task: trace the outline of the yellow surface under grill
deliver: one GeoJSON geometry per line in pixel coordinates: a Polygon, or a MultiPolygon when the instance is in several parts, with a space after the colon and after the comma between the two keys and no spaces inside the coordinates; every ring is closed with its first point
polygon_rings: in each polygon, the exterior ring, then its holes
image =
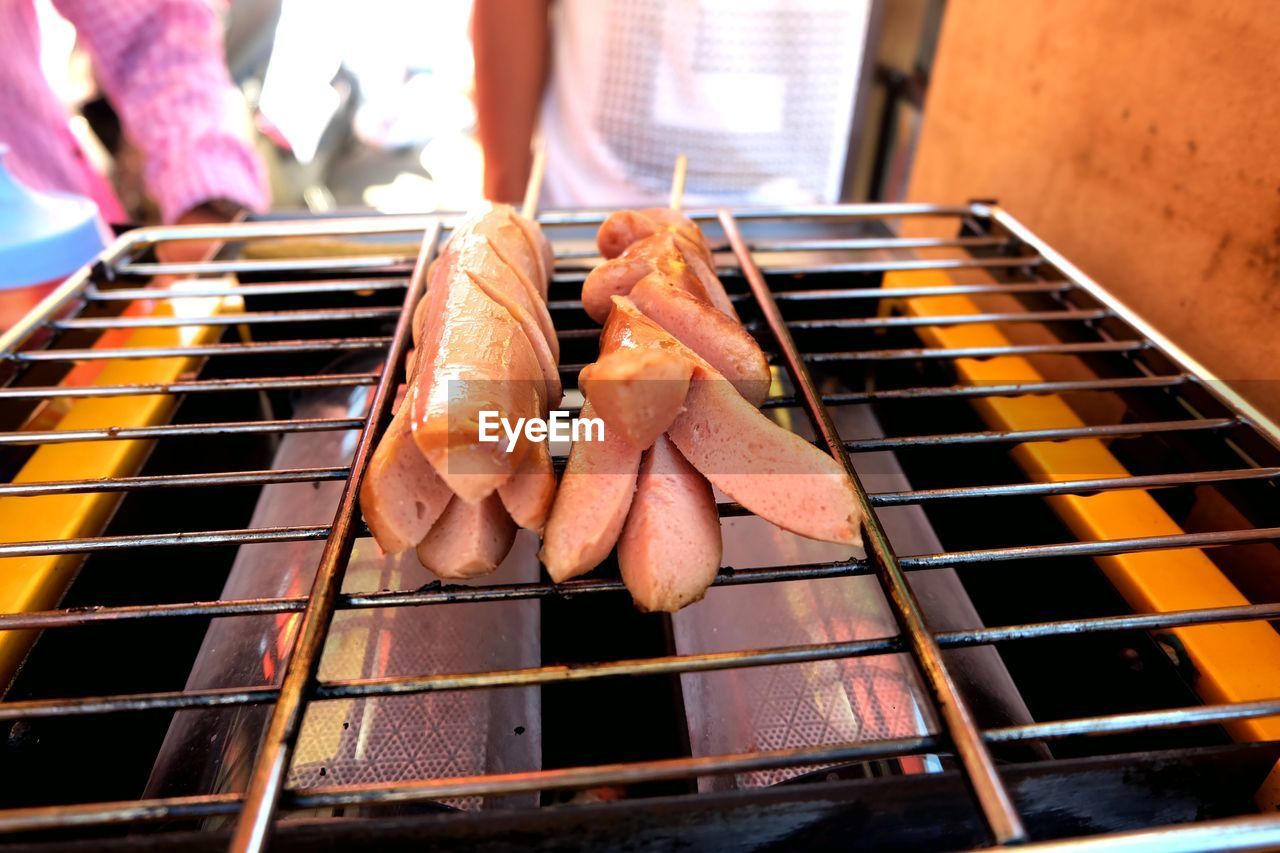
{"type": "MultiPolygon", "coordinates": [[[[1280,636],[1267,622],[1255,621],[1171,629],[1194,667],[1197,691],[1207,704],[1273,699],[1280,694],[1280,636]]],[[[1249,604],[1245,597],[1200,548],[1182,549],[1099,557],[1097,563],[1136,612],[1161,612],[1249,604]]],[[[1185,533],[1148,492],[1125,489],[1086,496],[1055,496],[1045,499],[1080,540],[1104,540],[1185,533]]],[[[1011,454],[1033,481],[1053,482],[1094,477],[1122,477],[1130,474],[1100,439],[1081,439],[1059,442],[1033,442],[1016,445],[1011,454]]],[[[992,429],[1011,430],[1082,426],[1084,422],[1061,396],[1044,396],[975,398],[974,405],[992,429]]],[[[1002,357],[985,360],[957,359],[954,366],[961,382],[975,384],[1043,381],[1041,373],[1024,357],[1002,357]]],[[[919,333],[930,347],[1005,347],[1012,342],[993,324],[923,327],[919,333]]],[[[907,314],[919,317],[981,313],[979,307],[967,296],[905,298],[899,303],[907,314]]],[[[1264,741],[1280,739],[1280,716],[1233,721],[1224,724],[1237,740],[1264,741]]],[[[941,270],[886,273],[884,288],[942,286],[956,283],[941,270]]],[[[1261,804],[1272,808],[1278,799],[1275,771],[1260,797],[1261,804]]],[[[1070,578],[1054,577],[1045,583],[1070,583],[1070,578]]]]}
{"type": "MultiPolygon", "coordinates": [[[[117,506],[120,494],[98,493],[0,497],[0,542],[57,541],[99,535],[117,506]]],[[[147,440],[100,440],[40,445],[13,479],[15,483],[119,477],[137,473],[152,444],[147,440]]],[[[0,558],[0,612],[13,613],[43,610],[57,606],[84,559],[83,553],[0,558]]],[[[177,402],[173,395],[75,398],[57,424],[59,430],[144,427],[168,422],[177,402]]],[[[119,385],[173,382],[199,368],[199,358],[174,357],[108,361],[84,385],[119,385]]],[[[222,329],[205,325],[173,328],[147,328],[104,334],[98,346],[147,347],[190,346],[215,341],[222,329]]],[[[9,684],[39,632],[33,631],[4,631],[0,633],[0,683],[9,684]]],[[[186,298],[142,303],[141,315],[198,317],[221,311],[224,299],[186,298]]]]}

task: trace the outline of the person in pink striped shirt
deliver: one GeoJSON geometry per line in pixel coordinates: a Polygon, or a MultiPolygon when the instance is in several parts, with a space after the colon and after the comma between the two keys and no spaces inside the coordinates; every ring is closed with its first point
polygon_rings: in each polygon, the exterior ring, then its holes
{"type": "MultiPolygon", "coordinates": [[[[263,210],[268,203],[263,166],[239,128],[244,125],[242,105],[224,64],[222,21],[213,0],[53,0],[55,8],[74,25],[91,58],[100,84],[121,117],[126,135],[145,155],[144,182],[167,223],[224,222],[244,210],[263,210]]],[[[109,182],[90,165],[72,133],[66,111],[41,73],[40,36],[34,0],[0,0],[0,140],[11,149],[5,163],[22,181],[38,189],[68,191],[94,199],[107,222],[123,222],[127,217],[109,182]]]]}

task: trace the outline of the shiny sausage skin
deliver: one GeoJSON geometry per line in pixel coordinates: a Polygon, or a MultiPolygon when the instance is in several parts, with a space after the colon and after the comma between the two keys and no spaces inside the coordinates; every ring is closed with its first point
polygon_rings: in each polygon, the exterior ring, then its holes
{"type": "Polygon", "coordinates": [[[687,261],[670,233],[662,232],[635,243],[620,256],[596,267],[588,275],[581,290],[584,310],[598,323],[604,323],[612,306],[611,299],[615,296],[626,296],[640,279],[654,272],[663,274],[673,285],[688,292],[702,301],[711,302],[706,287],[687,261]]]}
{"type": "Polygon", "coordinates": [[[692,242],[709,263],[712,253],[701,231],[693,221],[679,212],[664,208],[649,208],[645,209],[616,211],[607,217],[597,231],[597,247],[603,257],[607,259],[618,257],[632,244],[652,235],[666,231],[677,234],[692,242]]]}
{"type": "Polygon", "coordinates": [[[719,372],[729,379],[744,397],[758,407],[767,396],[772,381],[767,359],[755,339],[740,323],[676,287],[659,275],[654,274],[644,278],[632,289],[630,299],[643,314],[710,363],[719,372]]]}
{"type": "Polygon", "coordinates": [[[509,311],[489,297],[465,271],[465,258],[439,271],[429,293],[425,332],[418,350],[418,372],[405,405],[411,406],[411,422],[414,440],[431,465],[457,496],[474,503],[489,495],[515,472],[527,451],[527,442],[521,441],[508,453],[503,444],[479,442],[479,412],[491,411],[513,423],[519,418],[537,418],[547,409],[544,373],[522,328],[509,311]]]}

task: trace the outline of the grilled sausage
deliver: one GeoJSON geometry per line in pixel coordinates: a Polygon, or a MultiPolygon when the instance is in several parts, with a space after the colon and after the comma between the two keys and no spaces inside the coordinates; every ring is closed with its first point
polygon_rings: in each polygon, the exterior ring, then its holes
{"type": "Polygon", "coordinates": [[[422,565],[442,578],[469,578],[489,573],[496,569],[510,551],[517,528],[495,494],[478,502],[470,503],[458,497],[454,497],[436,523],[417,547],[417,555],[422,565]]]}
{"type": "Polygon", "coordinates": [[[604,258],[609,259],[618,257],[631,245],[656,233],[667,232],[678,234],[692,242],[699,252],[709,262],[711,258],[710,249],[700,229],[689,218],[678,212],[665,208],[649,208],[650,209],[616,211],[607,217],[597,231],[597,247],[604,258]]]}
{"type": "Polygon", "coordinates": [[[859,544],[860,511],[852,485],[840,464],[808,441],[773,422],[738,393],[729,382],[702,363],[696,367],[683,412],[674,420],[668,434],[687,460],[715,486],[750,511],[783,528],[810,538],[846,544],[859,544]]]}
{"type": "Polygon", "coordinates": [[[453,492],[467,501],[479,501],[505,482],[522,462],[528,443],[520,440],[514,448],[479,441],[479,413],[489,410],[510,421],[541,416],[546,410],[545,376],[524,331],[508,310],[486,295],[466,271],[468,259],[464,252],[438,273],[428,295],[425,335],[418,349],[419,375],[415,378],[406,405],[410,405],[414,442],[453,492]]]}
{"type": "Polygon", "coordinates": [[[512,208],[508,208],[512,220],[524,233],[529,244],[533,247],[535,255],[539,261],[539,276],[534,280],[544,300],[547,298],[547,291],[550,278],[554,272],[554,251],[542,230],[536,222],[525,217],[512,208]]]}
{"type": "Polygon", "coordinates": [[[582,297],[584,310],[599,324],[605,321],[612,306],[611,299],[615,296],[626,296],[640,279],[654,272],[662,273],[674,286],[687,291],[703,301],[710,302],[710,297],[705,286],[688,263],[671,233],[661,232],[638,242],[629,247],[623,255],[599,265],[590,272],[583,284],[582,297]]]}
{"type": "Polygon", "coordinates": [[[412,439],[407,409],[401,405],[372,455],[360,492],[360,505],[364,518],[379,546],[385,553],[396,554],[414,547],[430,530],[452,498],[452,492],[426,460],[412,439]]]}
{"type": "Polygon", "coordinates": [[[545,259],[549,247],[537,226],[522,217],[509,205],[496,204],[479,216],[468,220],[469,226],[465,230],[487,238],[502,261],[513,269],[524,285],[545,302],[549,272],[545,259]]]}
{"type": "Polygon", "coordinates": [[[549,447],[545,441],[531,446],[521,466],[509,480],[498,488],[498,494],[503,505],[511,517],[520,527],[540,532],[544,527],[555,496],[557,484],[549,447]]]}
{"type": "Polygon", "coordinates": [[[640,469],[636,491],[624,529],[618,543],[618,561],[622,579],[641,610],[673,612],[701,599],[717,575],[721,563],[722,547],[720,520],[711,486],[688,462],[665,436],[659,436],[652,448],[646,453],[640,469]]]}
{"type": "Polygon", "coordinates": [[[520,326],[533,349],[546,383],[546,398],[549,405],[558,405],[563,394],[558,366],[559,351],[557,338],[545,303],[539,295],[521,282],[510,266],[503,262],[493,248],[492,241],[476,234],[459,235],[462,245],[457,248],[456,263],[492,299],[507,310],[520,326]]]}
{"type": "Polygon", "coordinates": [[[692,372],[692,363],[681,354],[661,349],[631,349],[604,354],[594,363],[584,368],[580,375],[579,386],[607,427],[637,449],[646,449],[668,428],[682,407],[692,372]]]}
{"type": "MultiPolygon", "coordinates": [[[[558,583],[589,571],[605,559],[613,548],[623,527],[634,494],[641,452],[606,427],[603,441],[577,441],[573,446],[545,530],[540,556],[553,581],[558,583]]],[[[582,418],[594,417],[593,409],[589,400],[582,408],[582,418]]]]}
{"type": "Polygon", "coordinates": [[[759,406],[768,394],[771,378],[767,360],[755,339],[740,323],[676,287],[657,274],[651,274],[637,283],[631,292],[630,299],[639,310],[678,340],[708,361],[716,370],[730,380],[742,395],[754,405],[759,406]]]}

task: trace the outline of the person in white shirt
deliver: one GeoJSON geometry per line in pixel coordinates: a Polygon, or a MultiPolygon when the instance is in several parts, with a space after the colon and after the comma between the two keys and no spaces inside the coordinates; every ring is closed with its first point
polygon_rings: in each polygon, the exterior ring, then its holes
{"type": "Polygon", "coordinates": [[[485,194],[494,201],[520,201],[531,164],[530,139],[539,131],[547,153],[543,207],[619,207],[661,203],[668,195],[673,161],[680,152],[689,157],[685,202],[691,206],[719,204],[803,204],[839,200],[867,34],[870,0],[555,0],[475,0],[472,25],[479,135],[485,158],[485,194]]]}

